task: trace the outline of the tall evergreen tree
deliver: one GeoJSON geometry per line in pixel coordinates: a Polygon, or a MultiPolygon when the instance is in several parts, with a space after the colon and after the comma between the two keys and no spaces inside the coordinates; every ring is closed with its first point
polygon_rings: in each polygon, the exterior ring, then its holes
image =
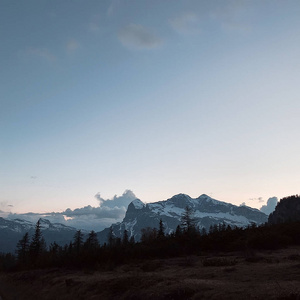
{"type": "Polygon", "coordinates": [[[17,250],[16,250],[18,261],[25,263],[27,260],[29,252],[29,248],[30,244],[29,240],[29,236],[28,232],[26,232],[22,239],[17,243],[17,250]]]}
{"type": "Polygon", "coordinates": [[[39,219],[36,224],[35,228],[35,232],[32,238],[32,240],[29,247],[31,259],[35,259],[42,254],[41,253],[45,251],[46,249],[46,244],[41,231],[40,219],[39,219]]]}
{"type": "Polygon", "coordinates": [[[108,244],[110,247],[114,246],[115,242],[115,236],[113,232],[112,226],[110,226],[108,236],[107,235],[108,244]]]}
{"type": "Polygon", "coordinates": [[[123,246],[127,246],[129,242],[128,231],[125,229],[123,234],[122,243],[123,246]]]}
{"type": "Polygon", "coordinates": [[[193,209],[189,206],[186,206],[184,211],[181,217],[181,224],[185,232],[190,232],[193,230],[195,230],[195,222],[194,213],[193,209]]]}
{"type": "Polygon", "coordinates": [[[165,232],[164,232],[165,230],[164,225],[162,219],[160,219],[159,226],[158,237],[161,238],[165,236],[165,232]]]}
{"type": "Polygon", "coordinates": [[[89,234],[89,235],[85,243],[84,244],[85,248],[89,249],[90,250],[94,250],[98,248],[99,248],[100,245],[99,244],[96,232],[93,229],[89,234]]]}
{"type": "Polygon", "coordinates": [[[79,253],[82,247],[83,243],[83,235],[81,231],[82,230],[77,230],[74,236],[73,241],[73,246],[77,254],[79,253]]]}

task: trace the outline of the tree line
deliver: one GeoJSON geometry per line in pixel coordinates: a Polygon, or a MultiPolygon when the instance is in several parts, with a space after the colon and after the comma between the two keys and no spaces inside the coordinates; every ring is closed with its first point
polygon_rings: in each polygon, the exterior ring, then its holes
{"type": "Polygon", "coordinates": [[[187,206],[181,217],[181,223],[174,232],[166,235],[164,223],[160,220],[157,228],[146,228],[142,229],[140,242],[136,242],[133,236],[130,237],[125,229],[121,238],[115,236],[111,226],[107,239],[107,243],[100,245],[95,231],[91,231],[85,240],[81,230],[76,231],[72,241],[68,244],[61,246],[54,242],[47,247],[41,231],[40,221],[36,222],[35,232],[31,239],[27,232],[16,246],[16,255],[8,254],[0,256],[0,270],[11,269],[47,268],[52,267],[77,268],[110,269],[120,264],[134,260],[140,259],[163,258],[192,254],[200,255],[206,252],[231,251],[245,251],[253,249],[276,249],[287,246],[300,244],[300,222],[292,220],[288,222],[268,223],[258,226],[254,223],[245,228],[237,227],[232,227],[223,223],[212,225],[209,230],[197,228],[193,210],[187,206]]]}

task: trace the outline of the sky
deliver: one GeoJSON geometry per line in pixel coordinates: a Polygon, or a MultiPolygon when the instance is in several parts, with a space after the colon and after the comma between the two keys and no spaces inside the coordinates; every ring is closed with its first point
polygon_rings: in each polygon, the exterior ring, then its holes
{"type": "Polygon", "coordinates": [[[300,114],[300,2],[296,0],[206,0],[150,1],[30,0],[26,1],[0,0],[0,211],[4,214],[44,214],[54,212],[71,219],[76,209],[88,211],[86,218],[102,206],[99,223],[120,219],[130,200],[136,197],[146,203],[165,200],[181,192],[195,198],[203,194],[237,205],[244,204],[258,209],[267,204],[268,198],[279,198],[300,193],[300,141],[299,136],[300,114]],[[107,201],[119,203],[111,208],[107,201]],[[110,208],[104,216],[104,207],[110,208]]]}

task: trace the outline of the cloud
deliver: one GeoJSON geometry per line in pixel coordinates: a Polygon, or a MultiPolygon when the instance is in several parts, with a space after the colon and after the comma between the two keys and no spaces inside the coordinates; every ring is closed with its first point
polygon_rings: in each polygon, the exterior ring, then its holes
{"type": "Polygon", "coordinates": [[[100,31],[100,26],[99,24],[101,19],[101,15],[100,14],[96,14],[92,16],[91,20],[88,25],[88,30],[92,32],[96,33],[100,31]]]}
{"type": "Polygon", "coordinates": [[[120,0],[112,0],[108,8],[106,13],[108,17],[111,17],[120,5],[121,4],[120,0]]]}
{"type": "Polygon", "coordinates": [[[130,24],[120,30],[118,36],[119,41],[126,47],[130,49],[137,50],[148,49],[152,49],[156,48],[162,44],[162,40],[158,37],[156,36],[147,29],[140,25],[136,24],[130,24]]]}
{"type": "Polygon", "coordinates": [[[100,193],[96,193],[95,197],[99,202],[99,206],[104,207],[111,207],[109,208],[118,207],[123,207],[127,208],[128,204],[137,198],[134,193],[130,190],[127,190],[122,194],[123,195],[118,197],[116,194],[112,199],[108,199],[106,200],[101,197],[100,193]]]}
{"type": "Polygon", "coordinates": [[[259,198],[249,198],[250,201],[259,201],[257,202],[261,203],[265,202],[262,197],[257,197],[259,198]]]}
{"type": "Polygon", "coordinates": [[[267,202],[267,205],[263,205],[260,209],[260,211],[261,211],[266,214],[268,215],[274,211],[276,206],[278,202],[278,198],[276,197],[271,197],[273,198],[269,198],[267,202]]]}
{"type": "Polygon", "coordinates": [[[112,199],[102,199],[99,192],[95,196],[99,203],[99,207],[93,207],[89,205],[81,208],[77,208],[73,210],[69,208],[62,212],[40,213],[30,213],[20,214],[10,213],[8,216],[9,219],[14,219],[18,218],[27,220],[34,223],[40,218],[45,218],[54,223],[59,223],[79,229],[100,231],[108,227],[113,223],[120,222],[124,218],[128,204],[137,198],[131,190],[127,190],[120,196],[115,195],[112,199]]]}
{"type": "Polygon", "coordinates": [[[10,204],[6,201],[1,201],[0,204],[0,208],[2,211],[3,212],[7,211],[7,208],[10,208],[14,206],[10,204]]]}
{"type": "Polygon", "coordinates": [[[62,214],[68,217],[75,218],[73,217],[88,216],[92,216],[95,218],[109,218],[118,220],[124,217],[126,211],[125,207],[116,207],[112,208],[106,207],[93,207],[89,205],[82,208],[77,208],[73,210],[69,209],[69,208],[65,210],[62,214]]]}
{"type": "Polygon", "coordinates": [[[198,16],[194,13],[193,12],[189,12],[181,15],[175,18],[169,20],[169,23],[173,29],[177,32],[181,34],[195,34],[200,32],[201,31],[199,27],[199,20],[198,16]]]}
{"type": "Polygon", "coordinates": [[[249,26],[245,22],[245,14],[248,14],[250,10],[249,6],[251,2],[244,0],[232,0],[220,2],[220,4],[214,7],[213,11],[211,12],[210,16],[214,21],[218,22],[223,30],[229,32],[247,32],[250,30],[249,26]]]}
{"type": "Polygon", "coordinates": [[[69,52],[72,52],[78,49],[80,45],[79,44],[76,40],[72,39],[71,39],[67,42],[66,47],[69,52]]]}
{"type": "Polygon", "coordinates": [[[25,52],[26,55],[29,56],[38,57],[49,62],[53,62],[56,61],[56,58],[48,49],[44,48],[33,48],[29,47],[25,52]]]}

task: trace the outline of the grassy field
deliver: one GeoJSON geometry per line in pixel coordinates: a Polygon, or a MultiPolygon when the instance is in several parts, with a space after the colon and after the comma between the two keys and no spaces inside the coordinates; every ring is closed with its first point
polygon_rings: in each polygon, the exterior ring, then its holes
{"type": "Polygon", "coordinates": [[[56,269],[38,270],[18,272],[0,275],[0,299],[6,300],[15,299],[21,300],[34,299],[50,300],[59,299],[184,299],[300,299],[300,247],[291,247],[291,248],[274,251],[217,254],[142,261],[137,261],[115,267],[107,264],[103,270],[92,271],[88,270],[76,271],[56,269]]]}

